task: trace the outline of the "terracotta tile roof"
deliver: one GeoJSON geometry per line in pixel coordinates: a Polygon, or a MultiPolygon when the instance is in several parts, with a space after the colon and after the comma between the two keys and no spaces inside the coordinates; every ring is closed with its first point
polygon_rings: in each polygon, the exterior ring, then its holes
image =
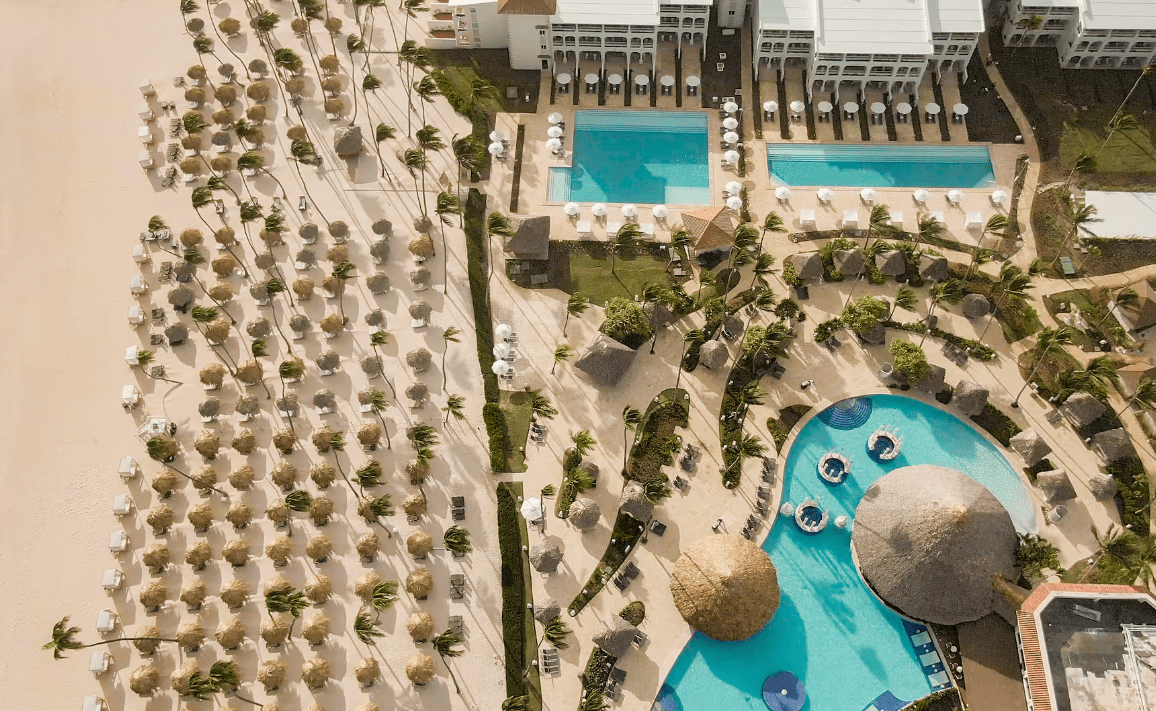
{"type": "Polygon", "coordinates": [[[730,216],[733,212],[724,206],[720,206],[682,214],[682,225],[695,240],[693,246],[696,251],[706,251],[730,246],[733,241],[735,228],[730,216]]]}
{"type": "Polygon", "coordinates": [[[557,0],[497,0],[497,14],[514,15],[532,15],[551,16],[555,14],[557,7],[557,0]]]}

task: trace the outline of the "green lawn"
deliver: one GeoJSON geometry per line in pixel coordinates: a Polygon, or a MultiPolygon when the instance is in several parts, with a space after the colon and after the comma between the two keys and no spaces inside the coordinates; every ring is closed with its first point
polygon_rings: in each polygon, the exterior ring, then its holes
{"type": "Polygon", "coordinates": [[[488,101],[484,104],[486,111],[525,112],[534,113],[537,109],[537,104],[540,72],[514,70],[510,68],[506,50],[440,50],[433,53],[436,63],[463,96],[469,96],[473,79],[483,77],[497,88],[498,102],[488,101]],[[506,87],[518,87],[518,96],[514,99],[506,99],[506,87]],[[530,103],[525,102],[526,94],[530,94],[530,103]]]}
{"type": "Polygon", "coordinates": [[[505,417],[510,450],[507,457],[509,471],[518,473],[528,471],[525,462],[525,451],[532,414],[531,402],[532,394],[522,391],[501,390],[499,404],[505,417]]]}
{"type": "Polygon", "coordinates": [[[1065,170],[1070,170],[1077,156],[1084,152],[1099,154],[1096,160],[1096,173],[1156,173],[1156,142],[1153,137],[1156,132],[1156,122],[1135,114],[1141,125],[1138,129],[1116,132],[1101,153],[1101,146],[1109,132],[1105,126],[1116,110],[1112,107],[1100,107],[1073,114],[1073,118],[1065,122],[1059,150],[1062,165],[1065,170]]]}
{"type": "MultiPolygon", "coordinates": [[[[1095,327],[1107,314],[1105,294],[1099,293],[1093,295],[1083,288],[1048,295],[1044,300],[1048,310],[1055,318],[1062,304],[1067,304],[1069,311],[1077,308],[1091,327],[1095,327]]],[[[1117,345],[1122,345],[1129,342],[1127,335],[1114,316],[1107,316],[1098,330],[1107,334],[1110,341],[1117,345]]],[[[1072,329],[1072,344],[1088,351],[1098,350],[1097,345],[1086,333],[1072,329]]]]}
{"type": "Polygon", "coordinates": [[[648,255],[625,255],[618,258],[612,271],[611,259],[593,256],[584,251],[572,250],[569,256],[569,293],[581,292],[594,304],[601,306],[614,297],[635,298],[649,282],[668,287],[670,283],[665,260],[648,255]]]}

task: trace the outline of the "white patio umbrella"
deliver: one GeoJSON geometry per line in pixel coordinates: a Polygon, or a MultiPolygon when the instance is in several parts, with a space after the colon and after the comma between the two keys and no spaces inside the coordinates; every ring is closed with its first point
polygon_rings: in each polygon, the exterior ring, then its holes
{"type": "Polygon", "coordinates": [[[725,191],[730,194],[734,195],[740,192],[742,188],[741,184],[737,181],[731,181],[725,184],[725,191]]]}
{"type": "Polygon", "coordinates": [[[559,73],[556,78],[559,84],[564,85],[568,85],[572,80],[572,76],[568,73],[559,73]]]}
{"type": "Polygon", "coordinates": [[[728,101],[722,107],[724,111],[731,114],[735,113],[739,109],[738,105],[734,102],[728,101]]]}
{"type": "Polygon", "coordinates": [[[730,209],[734,211],[739,211],[742,207],[742,199],[738,196],[730,196],[726,201],[726,206],[730,209]]]}
{"type": "Polygon", "coordinates": [[[635,83],[639,86],[644,86],[648,85],[649,81],[649,76],[646,74],[637,74],[634,79],[635,83]]]}
{"type": "Polygon", "coordinates": [[[510,369],[509,364],[503,360],[496,360],[491,367],[491,371],[496,375],[502,376],[508,373],[510,369]]]}
{"type": "Polygon", "coordinates": [[[696,87],[700,86],[701,82],[700,77],[696,76],[691,76],[686,78],[686,83],[688,87],[696,87]]]}
{"type": "Polygon", "coordinates": [[[739,138],[738,134],[732,131],[724,134],[723,139],[726,143],[733,144],[738,142],[739,138]]]}
{"type": "Polygon", "coordinates": [[[953,106],[953,113],[960,116],[964,116],[968,114],[969,108],[966,104],[958,103],[953,106]]]}
{"type": "Polygon", "coordinates": [[[595,203],[591,208],[591,213],[596,217],[604,217],[607,213],[607,206],[603,203],[595,203]]]}
{"type": "Polygon", "coordinates": [[[636,217],[638,213],[638,209],[636,205],[632,204],[624,204],[621,209],[622,215],[627,218],[631,218],[636,217]]]}
{"type": "Polygon", "coordinates": [[[668,208],[664,205],[660,204],[652,207],[652,214],[654,218],[658,219],[662,219],[668,216],[668,208]]]}
{"type": "Polygon", "coordinates": [[[509,325],[502,323],[495,328],[495,335],[499,338],[504,340],[512,335],[513,331],[509,325]]]}
{"type": "Polygon", "coordinates": [[[909,103],[905,102],[900,102],[896,107],[897,113],[904,115],[911,114],[912,108],[909,103]]]}
{"type": "Polygon", "coordinates": [[[490,141],[495,142],[500,142],[505,139],[505,134],[501,131],[496,129],[490,132],[489,137],[490,141]]]}
{"type": "Polygon", "coordinates": [[[510,344],[504,341],[501,341],[495,345],[492,350],[494,357],[499,359],[503,359],[509,356],[512,351],[510,344]]]}
{"type": "Polygon", "coordinates": [[[789,200],[791,196],[791,192],[789,188],[785,186],[779,186],[775,191],[775,195],[778,200],[785,202],[789,200]]]}
{"type": "Polygon", "coordinates": [[[671,75],[663,75],[660,79],[660,85],[668,87],[673,86],[675,82],[675,77],[671,75]]]}
{"type": "Polygon", "coordinates": [[[860,195],[862,200],[869,203],[874,201],[876,197],[876,191],[872,188],[868,187],[861,190],[860,195]]]}
{"type": "Polygon", "coordinates": [[[557,124],[562,122],[563,116],[558,112],[553,112],[547,117],[549,124],[557,124]]]}
{"type": "Polygon", "coordinates": [[[833,105],[828,101],[823,100],[819,102],[816,107],[820,112],[825,114],[829,112],[833,109],[833,105]]]}
{"type": "Polygon", "coordinates": [[[618,85],[622,83],[623,77],[619,74],[610,74],[607,79],[608,83],[612,85],[618,85]]]}
{"type": "Polygon", "coordinates": [[[727,117],[723,122],[723,126],[728,130],[735,130],[738,126],[738,122],[735,118],[731,117],[727,117]]]}
{"type": "Polygon", "coordinates": [[[542,519],[544,514],[543,501],[539,498],[526,498],[523,502],[520,508],[521,515],[528,521],[536,521],[542,519]]]}
{"type": "Polygon", "coordinates": [[[859,109],[859,105],[855,102],[846,102],[843,106],[844,111],[850,114],[855,114],[859,109]]]}
{"type": "Polygon", "coordinates": [[[805,110],[805,104],[801,101],[796,100],[791,102],[790,107],[791,112],[799,113],[805,110]]]}
{"type": "Polygon", "coordinates": [[[954,204],[958,204],[962,200],[963,194],[960,190],[956,189],[948,190],[947,197],[948,201],[954,204]]]}
{"type": "Polygon", "coordinates": [[[561,127],[555,125],[548,128],[547,133],[548,137],[553,138],[559,138],[565,133],[561,127]]]}
{"type": "Polygon", "coordinates": [[[505,151],[504,147],[501,143],[495,142],[488,145],[488,153],[493,156],[497,156],[501,155],[505,151]]]}
{"type": "Polygon", "coordinates": [[[777,102],[772,100],[764,102],[763,107],[764,111],[772,113],[776,111],[778,107],[777,102]]]}
{"type": "Polygon", "coordinates": [[[585,76],[585,80],[587,84],[597,84],[599,80],[598,74],[593,73],[589,73],[585,76]]]}
{"type": "Polygon", "coordinates": [[[886,106],[881,102],[873,102],[870,107],[871,112],[878,115],[886,112],[886,106]]]}
{"type": "Polygon", "coordinates": [[[929,197],[928,191],[924,189],[918,189],[914,191],[913,196],[914,200],[918,203],[926,203],[929,197]]]}
{"type": "Polygon", "coordinates": [[[546,142],[546,146],[549,150],[553,151],[557,151],[561,149],[562,144],[559,138],[549,138],[546,142]]]}
{"type": "Polygon", "coordinates": [[[930,102],[925,106],[925,110],[928,114],[935,115],[939,114],[941,110],[940,105],[934,102],[930,102]]]}
{"type": "Polygon", "coordinates": [[[578,203],[574,202],[567,202],[564,208],[565,214],[569,216],[575,216],[579,214],[580,210],[578,203]]]}
{"type": "Polygon", "coordinates": [[[728,163],[734,164],[738,162],[740,156],[738,152],[733,150],[729,150],[724,153],[724,160],[728,163]]]}
{"type": "Polygon", "coordinates": [[[821,188],[817,191],[816,196],[818,200],[825,203],[830,202],[833,198],[833,193],[830,189],[826,188],[821,188]]]}
{"type": "Polygon", "coordinates": [[[998,205],[1003,203],[1007,200],[1008,196],[1006,192],[1002,190],[996,190],[991,193],[990,198],[992,202],[998,205]]]}

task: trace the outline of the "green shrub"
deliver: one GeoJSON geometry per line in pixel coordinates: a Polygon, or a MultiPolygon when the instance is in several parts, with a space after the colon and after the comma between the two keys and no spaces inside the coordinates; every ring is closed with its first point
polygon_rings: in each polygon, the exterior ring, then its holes
{"type": "Polygon", "coordinates": [[[954,688],[948,688],[931,694],[920,699],[905,707],[903,711],[957,711],[965,708],[958,691],[954,688]]]}
{"type": "Polygon", "coordinates": [[[781,271],[781,277],[784,283],[792,287],[799,286],[802,282],[797,269],[793,261],[786,261],[781,271]]]}
{"type": "Polygon", "coordinates": [[[863,296],[848,304],[844,309],[841,316],[842,322],[849,328],[858,333],[866,333],[880,323],[888,314],[889,309],[886,303],[872,296],[863,296]]]}
{"type": "Polygon", "coordinates": [[[631,449],[627,467],[627,478],[645,482],[661,474],[661,466],[673,464],[673,456],[680,444],[675,434],[675,427],[686,427],[688,423],[688,412],[681,402],[676,400],[669,400],[658,404],[649,409],[638,429],[638,437],[631,449]]]}
{"type": "Polygon", "coordinates": [[[1039,578],[1044,569],[1059,571],[1060,565],[1058,549],[1047,540],[1035,535],[1021,534],[1020,539],[1016,552],[1017,565],[1025,576],[1030,579],[1039,578]]]}
{"type": "Polygon", "coordinates": [[[766,422],[767,429],[771,434],[775,444],[776,451],[780,451],[791,431],[794,427],[811,409],[810,405],[797,404],[785,407],[781,410],[778,418],[770,417],[766,422]]]}
{"type": "Polygon", "coordinates": [[[1149,512],[1147,508],[1149,497],[1149,486],[1148,477],[1140,459],[1136,457],[1128,457],[1109,464],[1106,468],[1107,473],[1117,481],[1117,491],[1116,500],[1123,523],[1139,536],[1146,537],[1150,534],[1149,512]]]}
{"type": "Polygon", "coordinates": [[[563,454],[562,465],[564,471],[568,471],[578,466],[582,461],[582,456],[575,448],[571,447],[566,449],[563,454]]]}
{"type": "Polygon", "coordinates": [[[507,459],[507,433],[505,420],[499,405],[488,401],[483,407],[483,418],[486,428],[489,442],[490,462],[491,469],[495,473],[505,472],[508,468],[507,459]]]}
{"type": "Polygon", "coordinates": [[[954,388],[949,385],[945,385],[943,389],[938,393],[934,394],[936,399],[940,404],[946,405],[950,403],[953,397],[954,388]]]}
{"type": "Polygon", "coordinates": [[[519,516],[519,509],[515,493],[511,491],[511,484],[500,483],[497,488],[497,503],[498,535],[501,558],[502,620],[505,655],[506,689],[507,696],[520,696],[526,693],[522,673],[525,668],[525,625],[526,613],[525,584],[519,516]]]}
{"type": "Polygon", "coordinates": [[[637,349],[653,335],[650,323],[639,304],[635,302],[622,297],[616,297],[611,299],[605,308],[605,320],[599,330],[604,334],[633,349],[637,349]]]}
{"type": "Polygon", "coordinates": [[[632,601],[623,608],[619,614],[620,617],[636,627],[641,624],[645,617],[645,604],[641,601],[632,601]]]}
{"type": "Polygon", "coordinates": [[[1011,418],[990,403],[986,403],[983,412],[979,415],[971,417],[974,422],[985,430],[1004,446],[1009,446],[1010,438],[1020,433],[1021,429],[1011,418]]]}
{"type": "Polygon", "coordinates": [[[1025,467],[1024,470],[1030,481],[1034,483],[1038,474],[1042,472],[1054,470],[1055,466],[1050,460],[1045,458],[1034,465],[1030,467],[1025,467]]]}
{"type": "Polygon", "coordinates": [[[895,372],[905,377],[911,385],[917,385],[925,380],[931,374],[931,367],[922,348],[911,341],[904,338],[895,338],[888,347],[888,352],[894,363],[895,372]]]}
{"type": "MultiPolygon", "coordinates": [[[[493,361],[493,324],[487,296],[486,268],[487,260],[487,244],[485,226],[485,197],[476,189],[470,189],[464,212],[464,220],[467,248],[467,267],[473,308],[478,358],[483,381],[486,403],[496,403],[499,399],[499,390],[497,378],[488,365],[493,361]]],[[[502,468],[494,471],[502,471],[505,467],[504,463],[502,468]]]]}

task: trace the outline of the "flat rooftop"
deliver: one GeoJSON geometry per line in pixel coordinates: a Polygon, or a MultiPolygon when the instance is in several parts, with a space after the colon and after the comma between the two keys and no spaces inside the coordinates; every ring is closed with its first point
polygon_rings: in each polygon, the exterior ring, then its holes
{"type": "Polygon", "coordinates": [[[924,0],[819,0],[817,7],[817,52],[872,54],[878,53],[895,54],[929,54],[932,50],[927,10],[924,0]]]}
{"type": "Polygon", "coordinates": [[[1156,1],[1150,0],[1083,0],[1083,26],[1090,29],[1156,29],[1156,1]]]}
{"type": "Polygon", "coordinates": [[[558,22],[570,24],[599,24],[659,25],[659,0],[558,0],[556,17],[558,22]]]}
{"type": "Polygon", "coordinates": [[[1096,207],[1096,213],[1091,222],[1082,227],[1082,231],[1095,237],[1106,238],[1156,239],[1156,194],[1140,192],[1118,191],[1086,191],[1085,196],[1085,204],[1096,207]]]}

